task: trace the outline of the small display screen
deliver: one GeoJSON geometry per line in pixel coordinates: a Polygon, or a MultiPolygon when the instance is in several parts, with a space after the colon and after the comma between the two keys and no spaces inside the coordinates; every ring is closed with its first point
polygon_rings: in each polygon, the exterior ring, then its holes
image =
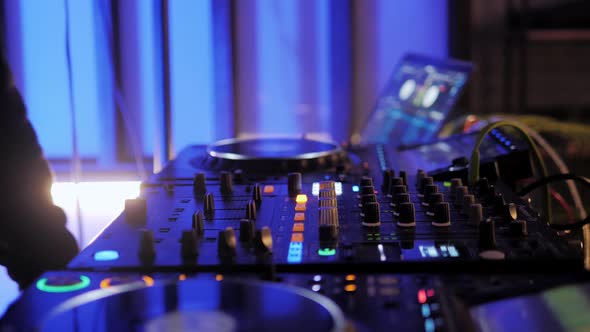
{"type": "Polygon", "coordinates": [[[402,145],[424,143],[430,142],[435,138],[444,120],[455,103],[468,78],[472,66],[467,63],[450,60],[438,60],[416,55],[406,55],[399,63],[385,89],[378,99],[376,106],[366,125],[362,134],[362,142],[367,143],[377,143],[402,145]]]}
{"type": "Polygon", "coordinates": [[[556,288],[537,294],[497,301],[474,307],[469,311],[478,331],[485,332],[516,331],[549,331],[554,332],[565,331],[569,332],[590,331],[590,284],[573,285],[556,288]]]}

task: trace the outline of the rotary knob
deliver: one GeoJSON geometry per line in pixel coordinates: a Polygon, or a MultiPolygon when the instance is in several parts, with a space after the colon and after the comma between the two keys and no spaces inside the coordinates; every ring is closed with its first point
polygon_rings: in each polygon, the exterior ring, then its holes
{"type": "Polygon", "coordinates": [[[233,182],[232,175],[230,172],[226,171],[221,171],[220,174],[220,191],[222,195],[231,195],[233,192],[233,182]]]}
{"type": "Polygon", "coordinates": [[[450,217],[450,211],[449,204],[446,202],[439,202],[441,203],[436,203],[436,205],[434,205],[434,214],[433,218],[432,225],[438,227],[446,227],[450,226],[451,222],[450,217]]]}
{"type": "Polygon", "coordinates": [[[455,197],[456,188],[460,186],[463,186],[462,179],[460,178],[454,178],[450,181],[451,183],[450,188],[449,190],[451,199],[455,197]]]}
{"type": "Polygon", "coordinates": [[[241,219],[240,222],[240,230],[239,238],[240,242],[247,242],[247,243],[252,241],[255,235],[255,224],[253,220],[247,219],[241,219]]]}
{"type": "Polygon", "coordinates": [[[390,193],[391,180],[395,177],[395,173],[392,169],[388,168],[383,171],[382,187],[381,185],[382,192],[386,193],[390,193]]]}
{"type": "Polygon", "coordinates": [[[467,194],[463,196],[463,201],[461,211],[460,213],[463,215],[468,216],[470,212],[470,209],[471,205],[475,203],[475,199],[474,195],[468,194],[467,194]]]}
{"type": "Polygon", "coordinates": [[[464,195],[468,194],[468,188],[465,186],[458,186],[455,191],[455,196],[454,205],[457,207],[461,207],[463,203],[463,199],[464,195]]]}
{"type": "Polygon", "coordinates": [[[441,203],[444,201],[444,195],[441,193],[431,193],[425,200],[422,204],[426,206],[426,214],[429,216],[434,216],[435,212],[435,208],[436,204],[441,203]]]}
{"type": "Polygon", "coordinates": [[[198,255],[197,246],[196,236],[193,230],[182,231],[181,240],[180,239],[181,244],[181,256],[185,259],[192,259],[198,255]]]}
{"type": "Polygon", "coordinates": [[[470,207],[469,217],[468,221],[472,224],[477,226],[478,225],[483,221],[483,208],[481,204],[472,204],[470,207]]]}
{"type": "Polygon", "coordinates": [[[140,233],[139,245],[138,254],[140,261],[145,264],[150,264],[154,261],[156,254],[154,240],[152,231],[148,230],[142,230],[140,233]]]}
{"type": "Polygon", "coordinates": [[[203,205],[203,209],[204,215],[206,219],[212,219],[215,211],[214,198],[213,193],[206,193],[204,198],[203,205]]]}
{"type": "Polygon", "coordinates": [[[246,208],[245,219],[256,220],[257,216],[257,211],[256,204],[254,200],[250,200],[247,204],[246,208]]]}
{"type": "Polygon", "coordinates": [[[397,225],[401,227],[415,227],[416,223],[415,222],[415,213],[414,204],[410,202],[400,203],[397,208],[397,214],[398,212],[397,220],[398,218],[397,225]]]}
{"type": "Polygon", "coordinates": [[[204,234],[204,219],[203,214],[201,210],[195,212],[192,217],[192,228],[196,235],[200,236],[204,234]]]}
{"type": "Polygon", "coordinates": [[[360,181],[360,185],[361,187],[365,186],[369,186],[373,187],[374,186],[373,179],[371,177],[363,176],[360,181]]]}
{"type": "Polygon", "coordinates": [[[403,180],[403,184],[407,186],[408,186],[408,180],[406,171],[403,171],[403,170],[399,172],[398,177],[402,179],[403,180]]]}
{"type": "Polygon", "coordinates": [[[259,208],[261,204],[262,200],[262,190],[260,185],[259,184],[255,184],[252,191],[252,198],[256,204],[257,208],[259,208]]]}
{"type": "Polygon", "coordinates": [[[372,227],[380,225],[380,207],[378,202],[371,202],[373,203],[364,204],[362,207],[362,215],[363,219],[362,224],[364,226],[372,227]]]}
{"type": "Polygon", "coordinates": [[[234,230],[230,226],[224,230],[219,231],[218,240],[218,255],[221,257],[231,257],[236,255],[236,239],[234,230]]]}
{"type": "Polygon", "coordinates": [[[366,195],[362,195],[360,199],[359,207],[361,207],[366,204],[371,203],[377,202],[377,196],[374,194],[370,194],[366,195]]]}
{"type": "Polygon", "coordinates": [[[254,244],[255,251],[257,255],[263,255],[267,254],[272,253],[273,242],[270,227],[265,226],[256,232],[254,244]]]}
{"type": "Polygon", "coordinates": [[[400,205],[399,204],[410,202],[410,195],[407,193],[399,193],[401,194],[396,194],[392,199],[392,201],[391,206],[394,207],[394,216],[398,216],[398,215],[396,207],[400,205]]]}
{"type": "Polygon", "coordinates": [[[426,171],[425,173],[424,170],[420,169],[417,170],[416,179],[416,187],[420,193],[422,186],[422,182],[425,177],[427,177],[426,171]]]}
{"type": "Polygon", "coordinates": [[[204,173],[195,173],[193,179],[193,191],[196,197],[197,196],[201,196],[205,194],[206,192],[206,178],[204,173]]]}

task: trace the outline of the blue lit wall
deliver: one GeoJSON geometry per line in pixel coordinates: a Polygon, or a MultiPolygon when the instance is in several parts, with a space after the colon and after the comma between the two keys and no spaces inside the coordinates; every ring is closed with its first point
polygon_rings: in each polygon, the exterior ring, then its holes
{"type": "MultiPolygon", "coordinates": [[[[236,58],[237,119],[235,134],[296,134],[309,133],[328,136],[335,132],[331,126],[343,117],[350,117],[349,110],[332,107],[340,86],[348,86],[352,82],[335,82],[336,70],[344,69],[333,64],[345,65],[349,48],[333,48],[333,42],[338,36],[350,34],[351,26],[334,26],[339,1],[292,0],[276,1],[241,0],[235,3],[239,9],[236,20],[239,27],[232,46],[236,58]]],[[[72,140],[65,57],[64,0],[23,0],[19,2],[7,1],[7,12],[19,15],[20,42],[22,58],[18,78],[26,100],[31,118],[47,155],[51,158],[70,157],[72,140]]],[[[218,130],[218,121],[227,121],[216,108],[215,74],[223,71],[215,61],[213,30],[215,19],[212,8],[216,0],[204,1],[179,0],[170,2],[171,75],[174,145],[177,151],[189,144],[207,143],[229,134],[218,130]]],[[[106,52],[106,40],[95,1],[70,1],[69,2],[74,91],[81,156],[102,158],[113,145],[114,130],[112,112],[105,110],[105,103],[113,100],[112,91],[101,86],[111,70],[109,62],[102,58],[106,52]]],[[[425,0],[403,1],[373,0],[377,15],[374,20],[375,86],[383,86],[399,58],[408,50],[443,57],[447,55],[447,1],[425,0]]],[[[133,82],[140,92],[138,100],[127,100],[141,114],[139,126],[144,155],[153,154],[160,122],[161,96],[158,6],[152,1],[128,0],[135,1],[138,57],[138,71],[133,82]]],[[[362,111],[370,112],[368,105],[362,111]]]]}

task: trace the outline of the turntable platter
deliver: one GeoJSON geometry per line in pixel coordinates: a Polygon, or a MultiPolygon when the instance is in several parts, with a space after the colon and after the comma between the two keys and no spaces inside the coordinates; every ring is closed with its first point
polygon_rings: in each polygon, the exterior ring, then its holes
{"type": "Polygon", "coordinates": [[[238,169],[262,172],[316,171],[342,166],[347,163],[346,154],[339,145],[333,142],[328,142],[303,138],[251,138],[247,139],[230,139],[217,142],[208,146],[206,159],[202,161],[208,170],[225,170],[238,169]]]}
{"type": "Polygon", "coordinates": [[[343,317],[339,308],[330,299],[307,290],[268,283],[226,279],[220,282],[213,279],[199,277],[159,284],[118,292],[107,289],[88,293],[63,304],[42,326],[42,331],[201,331],[339,331],[344,327],[343,317]]]}

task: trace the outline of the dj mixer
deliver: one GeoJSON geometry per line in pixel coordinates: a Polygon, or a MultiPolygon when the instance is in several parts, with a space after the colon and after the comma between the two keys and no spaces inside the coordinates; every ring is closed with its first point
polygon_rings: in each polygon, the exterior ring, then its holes
{"type": "MultiPolygon", "coordinates": [[[[527,156],[527,151],[516,143],[505,146],[491,139],[486,159],[493,165],[475,185],[468,185],[452,141],[447,142],[450,151],[428,164],[416,165],[430,146],[400,151],[385,145],[350,147],[302,138],[225,140],[212,145],[187,147],[159,173],[142,184],[140,197],[126,201],[124,211],[111,223],[62,271],[47,272],[14,303],[1,321],[1,331],[114,331],[301,331],[305,329],[313,331],[503,331],[508,326],[494,315],[497,302],[513,300],[518,304],[544,300],[548,306],[526,306],[530,317],[542,316],[544,327],[568,329],[559,310],[550,311],[552,300],[576,287],[575,294],[587,294],[580,241],[574,232],[555,232],[532,205],[530,197],[519,197],[505,181],[500,160],[527,156]]],[[[520,327],[537,326],[521,317],[520,327]]]]}

